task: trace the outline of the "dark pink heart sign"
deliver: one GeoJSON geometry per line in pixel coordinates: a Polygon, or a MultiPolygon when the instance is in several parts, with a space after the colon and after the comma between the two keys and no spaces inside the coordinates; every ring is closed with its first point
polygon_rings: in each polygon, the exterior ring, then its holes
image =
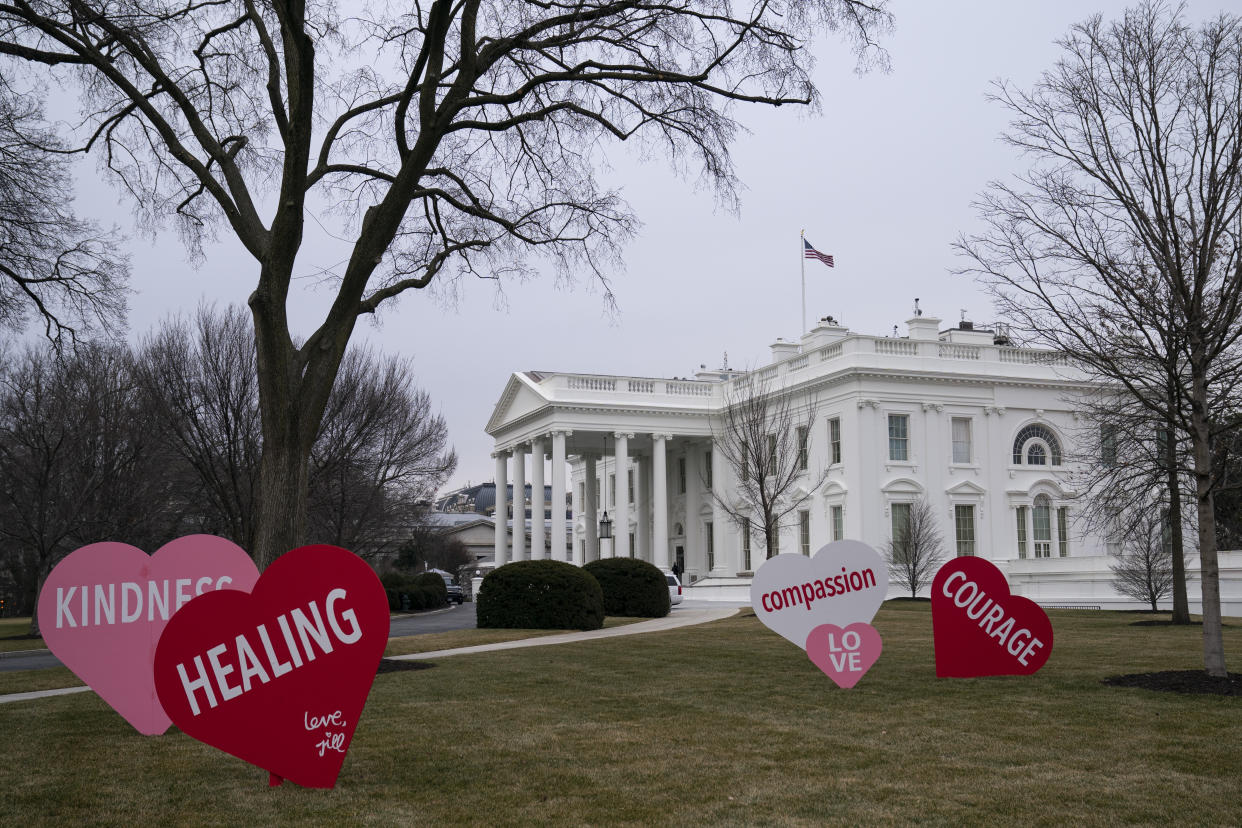
{"type": "Polygon", "coordinates": [[[193,597],[215,590],[249,590],[259,577],[252,559],[235,543],[210,535],[191,535],[171,541],[150,556],[137,547],[115,542],[95,543],[73,551],[55,567],[46,580],[38,602],[39,627],[47,646],[59,659],[144,736],[162,734],[171,723],[157,699],[152,672],[156,644],[168,620],[193,597]]]}
{"type": "Polygon", "coordinates": [[[233,591],[209,593],[191,602],[170,621],[158,644],[155,660],[155,684],[160,699],[173,722],[188,735],[305,787],[333,788],[355,731],[389,635],[388,600],[377,576],[364,561],[340,547],[317,545],[289,551],[268,567],[249,594],[233,591]]]}
{"type": "Polygon", "coordinates": [[[1034,674],[1047,662],[1053,647],[1053,630],[1047,615],[1041,607],[1025,597],[1011,595],[1009,586],[1002,572],[993,564],[982,558],[967,556],[950,560],[939,569],[933,580],[931,602],[937,677],[964,677],[1034,674]]]}

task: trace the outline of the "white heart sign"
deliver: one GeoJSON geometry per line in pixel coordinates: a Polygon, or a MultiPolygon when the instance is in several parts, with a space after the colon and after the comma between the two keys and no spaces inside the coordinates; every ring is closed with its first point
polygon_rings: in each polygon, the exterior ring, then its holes
{"type": "Polygon", "coordinates": [[[751,602],[757,617],[767,626],[804,650],[810,632],[821,625],[830,624],[843,628],[854,623],[869,624],[885,599],[888,589],[888,570],[883,558],[871,546],[856,540],[839,540],[824,546],[812,558],[793,553],[780,554],[764,562],[754,576],[751,588],[751,602]]]}

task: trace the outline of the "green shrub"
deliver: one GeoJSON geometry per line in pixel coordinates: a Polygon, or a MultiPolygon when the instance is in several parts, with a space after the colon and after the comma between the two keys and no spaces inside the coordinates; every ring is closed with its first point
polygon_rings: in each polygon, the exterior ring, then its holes
{"type": "Polygon", "coordinates": [[[446,588],[442,577],[434,573],[423,573],[415,576],[397,572],[388,572],[379,577],[385,589],[391,611],[414,611],[440,608],[447,605],[448,601],[446,588]]]}
{"type": "Polygon", "coordinates": [[[667,616],[670,611],[670,601],[666,576],[656,567],[646,561],[630,558],[606,558],[587,563],[583,568],[597,580],[602,590],[605,614],[613,616],[657,618],[667,616]]]}
{"type": "Polygon", "coordinates": [[[477,623],[479,628],[566,629],[591,630],[601,628],[604,622],[603,597],[598,581],[581,568],[568,563],[549,560],[512,562],[495,570],[483,580],[477,600],[477,623]]]}
{"type": "Polygon", "coordinates": [[[446,585],[443,577],[435,573],[430,572],[418,574],[411,579],[411,585],[417,587],[422,587],[430,590],[436,594],[438,598],[430,608],[447,605],[448,601],[446,585]]]}

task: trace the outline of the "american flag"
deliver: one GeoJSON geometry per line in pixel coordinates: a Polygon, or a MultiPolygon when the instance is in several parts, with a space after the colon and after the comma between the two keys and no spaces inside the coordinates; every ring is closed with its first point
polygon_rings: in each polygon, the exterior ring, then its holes
{"type": "Polygon", "coordinates": [[[834,259],[832,255],[822,253],[817,250],[803,237],[804,247],[804,257],[808,259],[817,259],[829,267],[834,267],[834,259]]]}

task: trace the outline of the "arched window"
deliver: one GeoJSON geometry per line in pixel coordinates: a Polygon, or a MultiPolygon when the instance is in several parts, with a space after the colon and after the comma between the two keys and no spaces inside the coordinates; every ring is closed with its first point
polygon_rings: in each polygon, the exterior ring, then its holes
{"type": "Polygon", "coordinates": [[[1059,440],[1050,428],[1040,423],[1032,423],[1021,429],[1015,438],[1013,446],[1013,464],[1018,465],[1048,465],[1059,466],[1062,462],[1062,455],[1059,440]]]}

